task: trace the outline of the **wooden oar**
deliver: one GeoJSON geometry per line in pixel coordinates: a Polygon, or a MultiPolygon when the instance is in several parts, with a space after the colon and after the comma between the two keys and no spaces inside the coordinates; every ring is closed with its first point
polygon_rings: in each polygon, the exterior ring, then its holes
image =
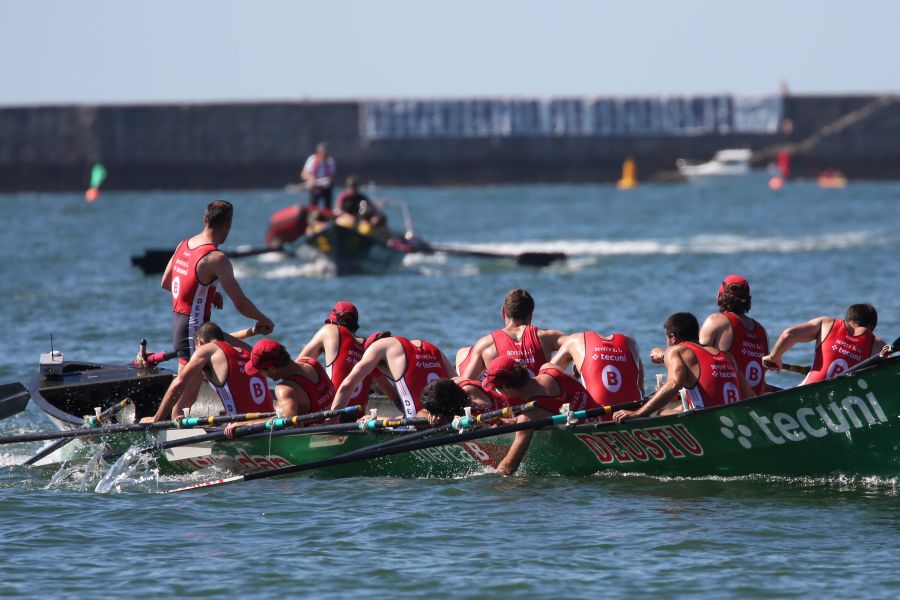
{"type": "MultiPolygon", "coordinates": [[[[811,369],[811,366],[796,365],[782,362],[781,370],[792,372],[804,375],[808,374],[811,369]]],[[[777,366],[774,362],[764,361],[763,366],[769,370],[776,370],[777,366]]]]}
{"type": "Polygon", "coordinates": [[[484,251],[460,249],[449,246],[437,245],[430,246],[433,251],[455,256],[467,256],[480,258],[499,259],[508,259],[515,260],[519,265],[541,267],[547,266],[557,261],[562,261],[567,259],[567,255],[562,252],[533,252],[511,253],[484,251]]]}
{"type": "MultiPolygon", "coordinates": [[[[193,436],[180,436],[176,439],[168,440],[141,448],[138,452],[165,451],[168,461],[175,461],[209,455],[212,447],[196,445],[226,439],[224,429],[193,436]],[[171,449],[192,446],[180,452],[169,452],[171,449]]],[[[372,419],[362,422],[330,424],[306,427],[290,433],[297,435],[304,435],[338,433],[362,430],[367,431],[396,427],[428,425],[427,418],[410,418],[408,419],[372,419]]],[[[282,429],[291,425],[295,426],[309,421],[324,418],[316,415],[304,415],[290,419],[279,419],[235,428],[233,440],[282,429]],[[301,417],[308,417],[305,421],[301,417]]]]}
{"type": "Polygon", "coordinates": [[[546,418],[493,428],[488,428],[461,432],[457,434],[387,447],[373,446],[366,449],[357,450],[329,458],[300,464],[199,483],[170,490],[164,493],[172,493],[238,482],[279,476],[348,463],[371,458],[378,458],[411,451],[441,446],[545,427],[554,426],[611,414],[622,405],[597,408],[556,415],[546,418]]]}
{"type": "MultiPolygon", "coordinates": [[[[93,428],[101,426],[104,421],[114,414],[120,411],[131,402],[130,398],[126,398],[109,407],[95,416],[85,416],[83,428],[93,428]]],[[[26,466],[30,466],[56,450],[70,443],[75,438],[68,438],[59,440],[42,449],[23,463],[26,466]]]]}
{"type": "MultiPolygon", "coordinates": [[[[162,273],[165,269],[175,249],[161,249],[157,248],[155,249],[147,249],[142,256],[131,256],[131,264],[140,268],[144,274],[149,274],[162,273]]],[[[285,251],[284,246],[274,248],[266,247],[253,247],[227,251],[221,251],[230,258],[238,258],[285,251]]]]}
{"type": "Polygon", "coordinates": [[[0,420],[19,414],[25,409],[30,398],[30,394],[28,390],[22,383],[15,382],[13,383],[0,385],[0,420]]]}

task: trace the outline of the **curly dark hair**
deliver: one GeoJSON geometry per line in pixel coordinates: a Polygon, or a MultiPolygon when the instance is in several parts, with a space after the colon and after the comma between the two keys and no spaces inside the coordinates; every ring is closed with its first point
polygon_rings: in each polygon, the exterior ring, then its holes
{"type": "Polygon", "coordinates": [[[465,407],[470,406],[471,402],[467,393],[455,382],[451,379],[440,379],[431,382],[424,387],[419,398],[423,407],[436,417],[449,418],[462,415],[465,407]]]}
{"type": "Polygon", "coordinates": [[[845,321],[852,321],[872,331],[877,325],[877,312],[873,305],[869,303],[864,303],[860,304],[854,304],[848,307],[845,316],[845,321]]]}
{"type": "Polygon", "coordinates": [[[751,307],[751,297],[744,298],[726,293],[718,294],[717,304],[720,312],[731,312],[737,314],[743,314],[749,311],[751,307]]]}

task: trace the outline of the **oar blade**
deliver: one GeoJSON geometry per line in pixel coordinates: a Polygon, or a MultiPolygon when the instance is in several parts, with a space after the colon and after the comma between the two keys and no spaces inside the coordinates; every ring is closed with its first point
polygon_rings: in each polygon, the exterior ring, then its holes
{"type": "Polygon", "coordinates": [[[30,394],[27,388],[20,382],[6,384],[0,385],[0,419],[4,419],[19,414],[25,409],[30,398],[30,394]]]}
{"type": "Polygon", "coordinates": [[[517,264],[524,266],[543,267],[549,266],[558,261],[566,261],[567,255],[561,252],[522,252],[516,258],[517,264]]]}

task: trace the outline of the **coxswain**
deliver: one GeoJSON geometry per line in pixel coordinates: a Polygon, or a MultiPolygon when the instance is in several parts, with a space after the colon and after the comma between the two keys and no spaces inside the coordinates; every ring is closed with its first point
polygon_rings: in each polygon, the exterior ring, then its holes
{"type": "Polygon", "coordinates": [[[356,364],[337,390],[332,409],[338,409],[347,406],[357,386],[361,385],[365,379],[377,369],[394,387],[399,397],[399,407],[403,418],[414,418],[422,409],[420,395],[424,387],[433,380],[448,378],[452,372],[452,366],[439,348],[426,340],[416,339],[411,340],[400,336],[392,336],[389,331],[379,331],[369,336],[364,343],[364,352],[361,360],[356,364]]]}
{"type": "Polygon", "coordinates": [[[334,178],[336,173],[336,164],[334,158],[329,155],[327,143],[321,142],[316,146],[316,152],[308,157],[300,174],[301,178],[309,190],[309,206],[318,206],[320,199],[322,202],[322,207],[330,212],[332,205],[332,194],[334,178]]]}
{"type": "Polygon", "coordinates": [[[618,403],[634,401],[643,398],[644,388],[644,372],[636,341],[630,336],[620,333],[614,333],[604,336],[594,331],[586,331],[566,336],[550,363],[564,370],[571,363],[592,398],[600,405],[611,406],[618,403]]]}
{"type": "Polygon", "coordinates": [[[738,275],[728,275],[720,285],[717,297],[719,311],[708,316],[701,327],[699,335],[699,344],[703,346],[713,346],[730,353],[735,360],[738,369],[744,376],[756,395],[761,395],[766,391],[765,370],[762,365],[762,357],[769,352],[767,332],[760,323],[747,315],[751,307],[750,285],[746,279],[738,275]]]}
{"type": "MultiPolygon", "coordinates": [[[[272,412],[273,404],[265,379],[247,372],[246,366],[250,358],[250,346],[232,334],[227,334],[214,322],[205,322],[196,330],[197,349],[185,366],[171,382],[154,416],[141,419],[141,423],[154,422],[168,419],[177,420],[183,416],[183,409],[192,407],[198,396],[204,377],[220,399],[224,410],[228,414],[243,414],[249,412],[272,412]]],[[[244,332],[247,336],[254,335],[256,331],[252,328],[244,332]]]]}
{"type": "Polygon", "coordinates": [[[763,364],[778,371],[782,369],[782,355],[798,343],[816,342],[816,346],[812,368],[801,384],[807,384],[834,377],[844,372],[866,359],[879,353],[887,344],[873,332],[877,324],[877,311],[870,303],[849,305],[843,320],[822,315],[807,322],[788,327],[781,333],[774,346],[771,353],[763,357],[763,364]]]}
{"type": "Polygon", "coordinates": [[[737,367],[734,358],[727,352],[714,347],[699,344],[699,324],[694,314],[682,312],[671,315],[664,324],[667,346],[662,359],[667,371],[666,381],[646,403],[637,410],[617,410],[612,419],[618,423],[628,419],[649,416],[656,411],[678,400],[681,387],[686,390],[687,406],[681,405],[663,410],[659,414],[676,414],[686,409],[693,410],[728,404],[756,396],[737,367]]]}
{"type": "Polygon", "coordinates": [[[543,364],[547,363],[559,346],[566,335],[560,331],[548,329],[539,329],[531,323],[535,305],[534,301],[529,292],[523,289],[513,289],[506,296],[500,313],[505,326],[479,339],[472,347],[459,349],[456,356],[459,375],[466,378],[480,377],[488,364],[499,356],[509,356],[525,366],[533,376],[543,364]]]}
{"type": "MultiPolygon", "coordinates": [[[[483,389],[488,392],[497,391],[509,400],[509,406],[535,401],[538,406],[519,415],[515,422],[525,422],[548,417],[559,413],[564,404],[568,404],[571,411],[587,410],[599,407],[584,387],[572,376],[551,364],[544,365],[536,376],[532,376],[526,367],[511,356],[501,356],[492,360],[488,366],[483,381],[483,389]]],[[[507,454],[496,469],[498,473],[509,475],[515,473],[525,454],[533,436],[533,430],[518,431],[507,454]]]]}
{"type": "Polygon", "coordinates": [[[181,242],[168,262],[160,286],[171,293],[173,306],[173,345],[178,354],[180,371],[195,350],[195,333],[197,328],[209,319],[212,306],[222,309],[223,299],[217,288],[217,283],[228,294],[238,311],[244,316],[257,321],[253,329],[259,334],[269,334],[274,328],[273,322],[246,297],[235,278],[231,261],[217,247],[227,239],[232,223],[233,207],[228,201],[218,200],[209,204],[204,215],[204,229],[199,233],[181,242]]]}
{"type": "MultiPolygon", "coordinates": [[[[264,338],[254,345],[245,369],[249,375],[277,380],[275,390],[275,409],[284,419],[328,410],[334,397],[334,388],[323,367],[315,359],[302,357],[293,362],[286,348],[275,340],[264,338]]],[[[230,423],[225,430],[226,437],[233,437],[233,432],[236,427],[266,421],[264,419],[240,423],[230,423]]]]}

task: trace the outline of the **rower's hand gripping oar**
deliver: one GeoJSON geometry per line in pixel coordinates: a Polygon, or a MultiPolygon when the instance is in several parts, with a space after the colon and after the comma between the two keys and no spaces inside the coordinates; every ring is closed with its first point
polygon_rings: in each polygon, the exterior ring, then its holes
{"type": "MultiPolygon", "coordinates": [[[[808,374],[811,369],[811,366],[796,365],[782,362],[780,370],[792,372],[804,375],[808,374]]],[[[776,363],[769,361],[763,361],[763,366],[769,370],[777,370],[778,368],[776,363]]]]}

